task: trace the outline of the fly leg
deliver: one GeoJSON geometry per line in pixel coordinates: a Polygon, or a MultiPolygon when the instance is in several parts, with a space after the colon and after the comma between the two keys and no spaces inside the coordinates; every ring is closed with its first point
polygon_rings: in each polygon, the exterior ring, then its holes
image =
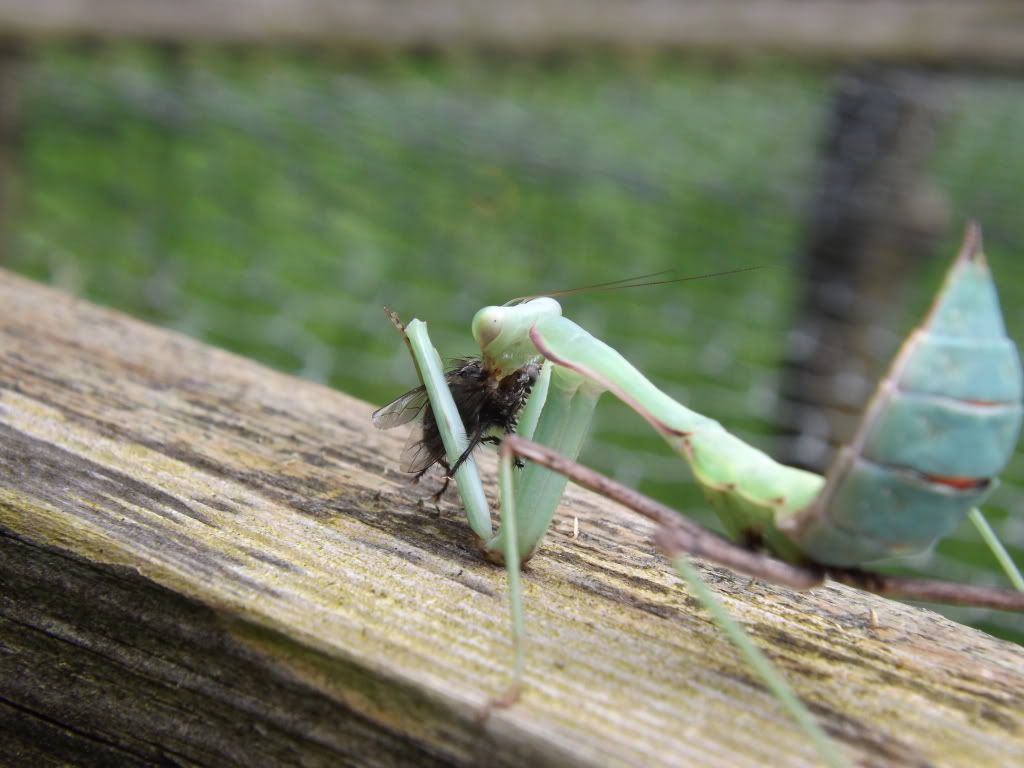
{"type": "Polygon", "coordinates": [[[469,438],[467,447],[447,472],[447,479],[453,477],[465,460],[469,458],[476,446],[484,442],[488,442],[489,438],[483,438],[483,432],[484,428],[482,424],[477,426],[473,433],[469,438]]]}
{"type": "MultiPolygon", "coordinates": [[[[480,439],[480,444],[486,444],[498,447],[501,445],[502,439],[496,436],[488,436],[480,439]]],[[[514,466],[518,469],[523,469],[526,465],[519,456],[514,456],[514,466]]],[[[513,433],[505,433],[509,435],[513,433]]]]}
{"type": "MultiPolygon", "coordinates": [[[[436,461],[445,469],[444,480],[442,487],[430,497],[436,508],[440,500],[448,488],[453,474],[446,459],[441,458],[436,461]]],[[[411,482],[417,485],[433,465],[429,465],[414,475],[411,482]]],[[[439,509],[436,510],[440,513],[439,509]]]]}
{"type": "Polygon", "coordinates": [[[436,507],[447,490],[454,472],[450,470],[447,460],[445,458],[441,458],[438,462],[444,467],[445,471],[443,484],[440,489],[431,497],[433,502],[436,507]]]}

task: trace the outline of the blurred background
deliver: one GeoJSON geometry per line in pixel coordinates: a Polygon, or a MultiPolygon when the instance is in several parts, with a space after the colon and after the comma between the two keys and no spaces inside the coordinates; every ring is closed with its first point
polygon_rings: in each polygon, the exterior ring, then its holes
{"type": "MultiPolygon", "coordinates": [[[[470,20],[460,0],[376,4],[290,0],[258,3],[258,15],[243,0],[146,4],[101,0],[76,3],[7,1],[0,9],[0,266],[381,405],[417,383],[410,361],[381,307],[427,320],[442,356],[473,353],[469,322],[478,307],[520,296],[672,269],[678,277],[759,265],[759,271],[692,282],[568,297],[565,313],[617,348],[670,394],[783,460],[823,470],[900,342],[920,319],[972,216],[981,222],[1011,335],[1024,342],[1024,219],[1018,210],[1024,167],[1024,19],[1004,2],[931,3],[938,11],[922,19],[911,0],[873,3],[871,12],[849,10],[857,3],[733,2],[722,20],[698,3],[622,2],[519,5],[519,15],[478,3],[470,20]]],[[[607,398],[582,460],[716,528],[681,464],[641,420],[607,398]]],[[[986,548],[967,524],[933,553],[900,566],[951,580],[1003,583],[986,548]]],[[[986,511],[1019,563],[1024,561],[1024,453],[1016,455],[986,511]]],[[[1021,617],[982,610],[938,609],[1001,636],[1024,641],[1021,617]]]]}

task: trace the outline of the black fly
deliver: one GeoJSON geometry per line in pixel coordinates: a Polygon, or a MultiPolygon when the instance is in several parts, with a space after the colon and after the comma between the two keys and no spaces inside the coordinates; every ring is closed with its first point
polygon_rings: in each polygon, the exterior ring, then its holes
{"type": "Polygon", "coordinates": [[[422,433],[413,435],[402,454],[402,471],[415,474],[415,482],[436,462],[446,469],[446,483],[434,498],[439,499],[446,489],[450,479],[479,444],[500,444],[500,438],[492,433],[510,434],[515,431],[518,414],[524,404],[538,375],[538,365],[531,364],[503,376],[498,372],[488,369],[480,358],[471,357],[452,361],[452,366],[444,375],[467,433],[468,445],[453,466],[449,464],[438,426],[430,404],[426,388],[422,385],[404,394],[375,412],[372,417],[374,425],[383,430],[411,422],[422,413],[422,433]]]}

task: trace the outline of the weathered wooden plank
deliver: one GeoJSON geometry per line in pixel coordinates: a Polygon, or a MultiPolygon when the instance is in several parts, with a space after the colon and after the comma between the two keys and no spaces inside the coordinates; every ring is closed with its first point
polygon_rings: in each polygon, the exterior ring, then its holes
{"type": "Polygon", "coordinates": [[[1024,7],[1015,0],[816,0],[603,0],[520,0],[514,3],[446,0],[179,0],[169,3],[117,0],[0,0],[0,33],[16,37],[41,38],[81,37],[243,43],[287,42],[398,46],[479,45],[524,50],[553,49],[585,43],[624,47],[671,47],[732,55],[759,51],[831,59],[919,60],[941,64],[978,62],[1001,65],[1024,62],[1024,7]]]}
{"type": "MultiPolygon", "coordinates": [[[[480,559],[455,503],[443,502],[439,515],[393,470],[402,438],[370,429],[369,405],[0,272],[0,750],[18,761],[132,765],[432,764],[547,765],[814,765],[816,755],[675,579],[648,541],[646,524],[586,493],[575,492],[525,576],[529,634],[529,687],[518,704],[480,719],[488,701],[506,689],[510,659],[503,574],[480,559]],[[573,513],[580,518],[580,538],[570,535],[573,513]]],[[[837,586],[797,595],[707,568],[704,573],[850,753],[872,765],[1004,765],[1024,762],[1024,650],[926,612],[837,586]]]]}

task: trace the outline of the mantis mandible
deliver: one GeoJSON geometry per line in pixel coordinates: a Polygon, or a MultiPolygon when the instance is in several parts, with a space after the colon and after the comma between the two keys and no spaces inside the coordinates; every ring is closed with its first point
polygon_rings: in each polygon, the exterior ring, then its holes
{"type": "MultiPolygon", "coordinates": [[[[508,434],[501,443],[499,469],[502,527],[495,533],[471,451],[487,428],[502,420],[474,417],[469,439],[463,426],[465,399],[455,404],[453,371],[446,376],[421,320],[402,326],[391,312],[391,319],[405,335],[430,404],[425,422],[444,445],[443,466],[452,468],[470,524],[489,558],[508,567],[518,683],[524,674],[519,565],[534,554],[550,524],[569,477],[653,519],[659,526],[656,538],[682,576],[832,765],[845,762],[803,705],[699,579],[687,556],[699,555],[741,572],[801,589],[815,587],[828,578],[889,595],[1024,611],[1024,592],[879,575],[860,569],[864,563],[922,551],[953,530],[966,513],[980,521],[976,508],[993,489],[1016,444],[1022,419],[1022,370],[1016,347],[1005,333],[997,296],[982,252],[979,228],[970,224],[961,249],[926,319],[904,344],[868,406],[851,445],[843,448],[825,477],[781,464],[727,432],[718,422],[687,409],[659,390],[618,353],[563,316],[559,304],[549,296],[479,311],[471,324],[487,385],[497,392],[508,382],[519,382],[523,390],[506,405],[522,412],[501,425],[508,434]],[[669,509],[575,463],[598,399],[608,390],[642,416],[683,458],[736,544],[696,526],[669,509]],[[512,468],[522,457],[529,461],[517,477],[512,468]]],[[[374,422],[383,429],[407,421],[415,390],[374,414],[374,422]]]]}

